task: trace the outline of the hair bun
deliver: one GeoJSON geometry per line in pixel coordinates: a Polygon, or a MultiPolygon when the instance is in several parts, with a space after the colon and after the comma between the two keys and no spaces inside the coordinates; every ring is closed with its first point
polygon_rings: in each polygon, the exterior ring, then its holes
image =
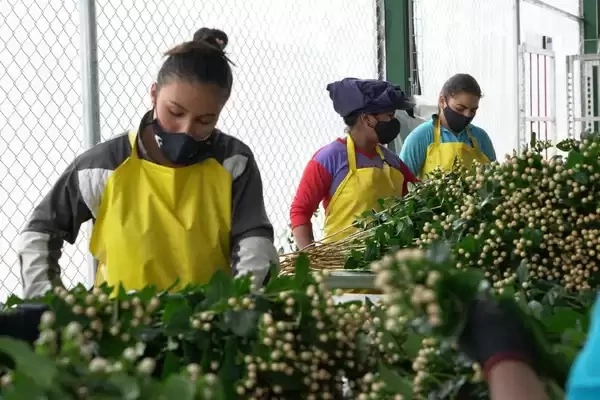
{"type": "Polygon", "coordinates": [[[224,51],[228,43],[228,37],[226,33],[221,30],[212,28],[202,27],[194,33],[193,37],[193,41],[198,42],[206,42],[218,47],[224,51]]]}

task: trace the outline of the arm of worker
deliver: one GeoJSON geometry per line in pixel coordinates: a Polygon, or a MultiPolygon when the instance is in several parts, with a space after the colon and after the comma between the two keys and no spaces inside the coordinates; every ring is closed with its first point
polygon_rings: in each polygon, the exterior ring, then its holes
{"type": "Polygon", "coordinates": [[[489,136],[486,131],[478,127],[475,127],[476,133],[476,137],[479,144],[481,150],[491,162],[497,161],[497,158],[493,144],[489,136]]]}
{"type": "Polygon", "coordinates": [[[543,384],[532,368],[529,365],[519,361],[506,360],[498,363],[489,371],[487,379],[491,400],[548,400],[548,396],[545,391],[543,384]]]}
{"type": "Polygon", "coordinates": [[[306,167],[304,171],[297,190],[290,208],[290,216],[292,231],[294,237],[298,248],[302,249],[311,244],[314,240],[311,218],[318,208],[320,203],[327,195],[332,182],[332,177],[328,170],[317,160],[311,159],[306,167]]]}
{"type": "Polygon", "coordinates": [[[570,400],[583,400],[600,399],[600,372],[598,365],[600,354],[600,303],[597,299],[591,313],[590,325],[585,345],[575,360],[572,366],[566,387],[566,397],[570,400]]]}
{"type": "Polygon", "coordinates": [[[61,285],[59,260],[64,241],[74,245],[82,224],[94,218],[99,207],[106,183],[112,172],[131,155],[131,143],[126,133],[97,145],[78,156],[59,178],[50,191],[35,208],[19,237],[18,253],[24,297],[28,298],[40,296],[53,286],[61,285]]]}
{"type": "Polygon", "coordinates": [[[402,161],[410,170],[414,176],[419,176],[425,162],[429,145],[433,142],[433,125],[430,121],[422,124],[415,128],[407,137],[402,146],[399,156],[402,161]]]}
{"type": "Polygon", "coordinates": [[[459,348],[483,367],[484,375],[489,387],[491,400],[548,400],[542,383],[532,367],[535,359],[532,340],[518,318],[504,311],[492,300],[477,299],[470,307],[464,329],[459,338],[459,348]]]}
{"type": "Polygon", "coordinates": [[[61,270],[59,263],[64,241],[74,244],[82,224],[93,217],[82,197],[80,189],[80,170],[76,159],[59,178],[50,191],[34,209],[30,218],[18,238],[17,250],[20,264],[20,272],[23,288],[23,294],[26,299],[42,295],[54,286],[63,286],[60,276],[61,270]]]}
{"type": "Polygon", "coordinates": [[[266,281],[271,264],[279,265],[278,255],[274,245],[274,231],[266,212],[263,194],[263,185],[259,170],[254,157],[250,149],[246,148],[243,154],[236,154],[224,163],[233,162],[237,164],[231,168],[233,172],[231,246],[232,252],[231,265],[234,276],[239,276],[251,273],[256,287],[261,287],[266,281]]]}

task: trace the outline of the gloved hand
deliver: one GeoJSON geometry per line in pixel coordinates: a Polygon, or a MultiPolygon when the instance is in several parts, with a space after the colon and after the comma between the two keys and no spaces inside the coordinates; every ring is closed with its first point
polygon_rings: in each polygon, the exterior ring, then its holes
{"type": "Polygon", "coordinates": [[[520,361],[532,366],[535,359],[532,340],[529,334],[521,323],[517,315],[513,315],[500,307],[495,301],[488,299],[476,299],[469,308],[465,327],[459,338],[459,349],[480,365],[486,377],[494,365],[507,360],[520,361]]]}
{"type": "Polygon", "coordinates": [[[0,336],[7,336],[25,341],[32,345],[39,336],[39,326],[42,315],[49,308],[45,305],[41,304],[21,304],[14,309],[0,312],[0,336]]]}

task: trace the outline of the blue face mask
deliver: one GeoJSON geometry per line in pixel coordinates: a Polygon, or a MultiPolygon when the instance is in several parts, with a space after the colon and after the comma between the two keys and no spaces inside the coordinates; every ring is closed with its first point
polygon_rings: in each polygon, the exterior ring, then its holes
{"type": "Polygon", "coordinates": [[[166,158],[172,163],[178,165],[192,165],[211,157],[212,156],[213,140],[214,134],[212,134],[206,139],[202,141],[198,141],[184,133],[174,133],[165,131],[161,126],[157,119],[153,119],[151,123],[157,144],[166,158]]]}

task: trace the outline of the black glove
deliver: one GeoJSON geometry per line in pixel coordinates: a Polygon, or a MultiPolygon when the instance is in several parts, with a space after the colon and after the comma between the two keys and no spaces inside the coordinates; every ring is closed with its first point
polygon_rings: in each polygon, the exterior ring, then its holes
{"type": "Polygon", "coordinates": [[[0,336],[7,336],[25,341],[32,345],[39,336],[39,326],[42,314],[49,308],[41,304],[22,304],[13,309],[6,311],[0,312],[0,336]]]}
{"type": "Polygon", "coordinates": [[[514,315],[500,307],[495,301],[486,299],[476,299],[469,308],[465,327],[459,338],[459,348],[473,360],[479,363],[486,375],[497,362],[511,360],[520,361],[532,366],[534,359],[534,352],[532,348],[532,339],[521,323],[518,316],[514,315]]]}

